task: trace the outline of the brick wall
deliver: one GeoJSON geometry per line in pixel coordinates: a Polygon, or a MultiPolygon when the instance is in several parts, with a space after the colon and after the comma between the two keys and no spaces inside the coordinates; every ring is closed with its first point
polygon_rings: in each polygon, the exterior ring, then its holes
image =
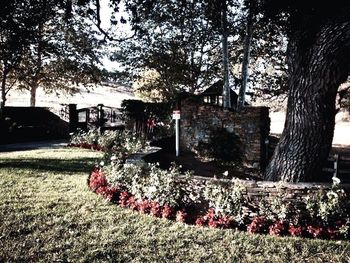
{"type": "Polygon", "coordinates": [[[239,113],[232,110],[213,105],[205,104],[194,98],[189,98],[181,101],[181,117],[180,132],[181,130],[180,141],[182,150],[194,151],[200,142],[208,142],[212,130],[216,128],[224,128],[229,132],[237,135],[242,145],[242,159],[245,166],[264,170],[266,165],[267,155],[265,140],[268,138],[270,127],[269,111],[267,107],[246,107],[239,113]]]}

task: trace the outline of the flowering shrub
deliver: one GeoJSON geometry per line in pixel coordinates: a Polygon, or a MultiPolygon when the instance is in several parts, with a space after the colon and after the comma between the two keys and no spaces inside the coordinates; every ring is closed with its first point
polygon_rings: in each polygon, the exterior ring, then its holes
{"type": "Polygon", "coordinates": [[[210,208],[204,216],[199,217],[195,220],[195,224],[199,226],[208,226],[211,228],[229,228],[233,226],[234,220],[233,221],[232,217],[226,216],[217,216],[213,208],[210,208]]]}
{"type": "Polygon", "coordinates": [[[178,222],[185,223],[187,218],[187,213],[185,211],[181,210],[179,211],[177,211],[176,216],[176,221],[178,222]]]}
{"type": "Polygon", "coordinates": [[[313,219],[314,222],[321,222],[324,224],[332,224],[340,218],[344,218],[349,212],[349,200],[346,195],[343,189],[332,188],[331,190],[319,193],[319,192],[312,194],[308,195],[305,199],[305,204],[307,213],[309,217],[313,219]]]}
{"type": "Polygon", "coordinates": [[[291,224],[290,223],[288,230],[289,234],[293,237],[300,237],[302,236],[304,231],[303,228],[303,227],[297,225],[291,224]]]}
{"type": "Polygon", "coordinates": [[[318,226],[308,225],[306,229],[307,231],[307,233],[309,233],[311,237],[318,238],[322,237],[325,233],[324,232],[324,228],[320,226],[318,226]]]}
{"type": "Polygon", "coordinates": [[[100,186],[96,191],[96,193],[102,196],[109,201],[113,201],[117,199],[117,196],[119,192],[119,189],[115,187],[105,186],[100,186]]]}
{"type": "Polygon", "coordinates": [[[129,202],[128,201],[131,196],[131,194],[126,191],[124,191],[120,193],[119,200],[119,205],[122,207],[129,207],[127,206],[131,203],[129,202]]]}
{"type": "Polygon", "coordinates": [[[271,220],[285,220],[290,219],[298,215],[297,209],[291,201],[286,201],[284,198],[283,194],[279,194],[275,196],[273,197],[275,198],[269,200],[265,199],[260,200],[259,205],[259,215],[264,216],[268,219],[271,220]]]}
{"type": "Polygon", "coordinates": [[[238,181],[234,181],[230,184],[207,183],[206,185],[199,186],[185,179],[178,180],[180,175],[179,167],[173,166],[168,170],[163,170],[154,164],[136,164],[124,163],[117,155],[113,154],[108,157],[110,163],[102,168],[96,168],[91,172],[88,182],[90,188],[98,194],[109,200],[118,200],[119,205],[142,213],[164,218],[173,219],[179,222],[192,222],[199,226],[206,226],[210,228],[229,228],[238,227],[246,229],[249,233],[260,233],[281,236],[289,235],[295,237],[326,238],[332,239],[349,238],[350,230],[350,202],[343,190],[335,188],[316,194],[310,193],[307,197],[297,202],[286,201],[285,195],[282,194],[263,200],[256,206],[251,205],[243,194],[245,189],[238,181]],[[203,215],[194,217],[190,210],[183,209],[189,205],[193,207],[196,202],[204,199],[209,205],[210,209],[203,215]]]}
{"type": "Polygon", "coordinates": [[[129,131],[125,131],[121,133],[114,131],[105,131],[104,133],[100,133],[97,129],[93,129],[86,132],[79,129],[77,132],[71,135],[70,146],[75,146],[85,148],[91,148],[97,150],[117,152],[122,156],[130,155],[128,154],[139,152],[146,148],[148,145],[146,141],[135,134],[129,131]]]}
{"type": "Polygon", "coordinates": [[[178,183],[176,181],[176,177],[180,175],[180,172],[177,166],[173,166],[167,170],[163,170],[152,163],[149,167],[149,173],[146,181],[144,187],[145,191],[144,193],[145,197],[151,200],[155,200],[161,205],[168,204],[171,206],[176,206],[180,203],[181,197],[181,190],[178,183]]]}
{"type": "Polygon", "coordinates": [[[106,149],[112,149],[118,141],[119,139],[120,141],[120,136],[118,132],[114,131],[106,131],[102,134],[99,134],[97,138],[97,142],[96,142],[101,148],[106,149]]]}
{"type": "Polygon", "coordinates": [[[176,182],[176,178],[180,175],[179,167],[173,166],[168,170],[163,170],[153,163],[143,167],[133,164],[121,164],[120,162],[116,162],[113,166],[109,167],[107,179],[109,184],[126,189],[138,199],[146,199],[156,201],[162,206],[166,204],[174,207],[180,204],[184,198],[185,192],[181,187],[181,185],[176,182]]]}
{"type": "Polygon", "coordinates": [[[241,215],[242,207],[246,200],[244,199],[243,194],[243,190],[244,188],[240,185],[238,181],[233,181],[233,183],[229,185],[216,184],[214,183],[208,184],[203,193],[205,199],[209,202],[209,206],[214,209],[216,215],[225,216],[225,215],[236,216],[241,215]]]}
{"type": "Polygon", "coordinates": [[[278,221],[269,226],[269,233],[270,235],[279,236],[286,235],[288,230],[288,226],[286,222],[282,221],[278,221]]]}
{"type": "Polygon", "coordinates": [[[138,211],[140,211],[142,213],[148,213],[151,207],[150,204],[151,203],[147,200],[141,200],[140,202],[139,200],[138,207],[138,211]]]}
{"type": "Polygon", "coordinates": [[[167,204],[165,204],[162,209],[161,212],[162,219],[163,218],[169,219],[173,217],[175,212],[174,208],[171,207],[167,204]]]}
{"type": "Polygon", "coordinates": [[[117,161],[110,166],[104,167],[107,172],[107,177],[108,183],[112,185],[119,186],[131,192],[139,198],[141,197],[137,191],[136,183],[141,181],[143,176],[143,172],[142,167],[132,164],[122,164],[121,161],[117,161]],[[133,192],[130,190],[134,190],[133,192]]]}
{"type": "Polygon", "coordinates": [[[78,129],[76,133],[72,134],[71,135],[70,143],[72,144],[79,145],[85,144],[92,145],[96,145],[98,141],[99,133],[100,132],[96,129],[92,129],[86,132],[80,129],[78,129]]]}

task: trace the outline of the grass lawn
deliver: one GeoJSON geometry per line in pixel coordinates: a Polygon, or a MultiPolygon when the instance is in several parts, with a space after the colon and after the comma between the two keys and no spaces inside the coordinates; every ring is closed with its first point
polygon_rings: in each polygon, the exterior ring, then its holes
{"type": "Polygon", "coordinates": [[[0,262],[28,262],[32,261],[51,262],[257,262],[350,262],[350,241],[330,241],[293,238],[279,238],[257,235],[250,235],[232,230],[216,230],[185,225],[136,213],[109,203],[88,190],[86,183],[87,175],[100,153],[77,149],[57,149],[53,150],[37,150],[20,152],[0,153],[0,262]]]}

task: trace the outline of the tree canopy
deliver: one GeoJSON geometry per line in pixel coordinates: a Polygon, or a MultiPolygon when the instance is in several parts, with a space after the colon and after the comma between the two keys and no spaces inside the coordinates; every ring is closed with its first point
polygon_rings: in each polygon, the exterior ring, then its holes
{"type": "Polygon", "coordinates": [[[48,0],[16,1],[5,1],[0,17],[1,33],[1,41],[0,45],[1,59],[0,63],[2,70],[1,74],[2,80],[2,104],[5,104],[7,92],[13,87],[15,82],[16,87],[27,89],[31,91],[31,106],[35,106],[35,97],[36,89],[40,86],[47,92],[58,92],[64,90],[74,92],[74,85],[81,83],[85,84],[98,81],[101,74],[99,66],[104,49],[103,45],[105,41],[99,34],[103,34],[98,30],[97,7],[92,5],[96,1],[74,1],[48,0]]]}
{"type": "MultiPolygon", "coordinates": [[[[158,85],[158,92],[165,88],[164,93],[169,95],[183,91],[193,92],[200,91],[209,86],[218,80],[223,78],[222,67],[221,27],[220,6],[221,1],[197,1],[128,1],[126,4],[130,14],[130,22],[135,33],[133,38],[118,44],[119,51],[114,54],[114,59],[123,62],[133,80],[143,78],[145,71],[156,71],[159,77],[152,85],[144,85],[143,89],[147,94],[158,85]]],[[[273,31],[278,32],[277,26],[261,22],[261,17],[257,17],[255,36],[252,41],[251,64],[254,68],[251,72],[248,84],[250,88],[256,87],[263,94],[278,90],[285,79],[285,64],[284,58],[285,46],[285,39],[283,35],[270,33],[273,31]]],[[[231,87],[238,87],[241,77],[241,65],[243,57],[243,42],[247,17],[246,6],[241,6],[238,1],[228,1],[227,23],[230,66],[231,87]]]]}

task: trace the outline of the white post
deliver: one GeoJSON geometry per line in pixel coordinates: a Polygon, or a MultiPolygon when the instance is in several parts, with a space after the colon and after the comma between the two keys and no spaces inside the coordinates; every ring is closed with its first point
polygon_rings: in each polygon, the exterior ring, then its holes
{"type": "Polygon", "coordinates": [[[175,139],[176,153],[176,157],[180,156],[179,155],[180,149],[179,151],[180,145],[179,147],[180,143],[180,111],[178,110],[174,111],[173,112],[173,120],[174,118],[176,122],[175,125],[175,139]]]}
{"type": "Polygon", "coordinates": [[[180,130],[179,125],[179,119],[176,119],[176,157],[180,156],[179,155],[179,134],[180,130]]]}

